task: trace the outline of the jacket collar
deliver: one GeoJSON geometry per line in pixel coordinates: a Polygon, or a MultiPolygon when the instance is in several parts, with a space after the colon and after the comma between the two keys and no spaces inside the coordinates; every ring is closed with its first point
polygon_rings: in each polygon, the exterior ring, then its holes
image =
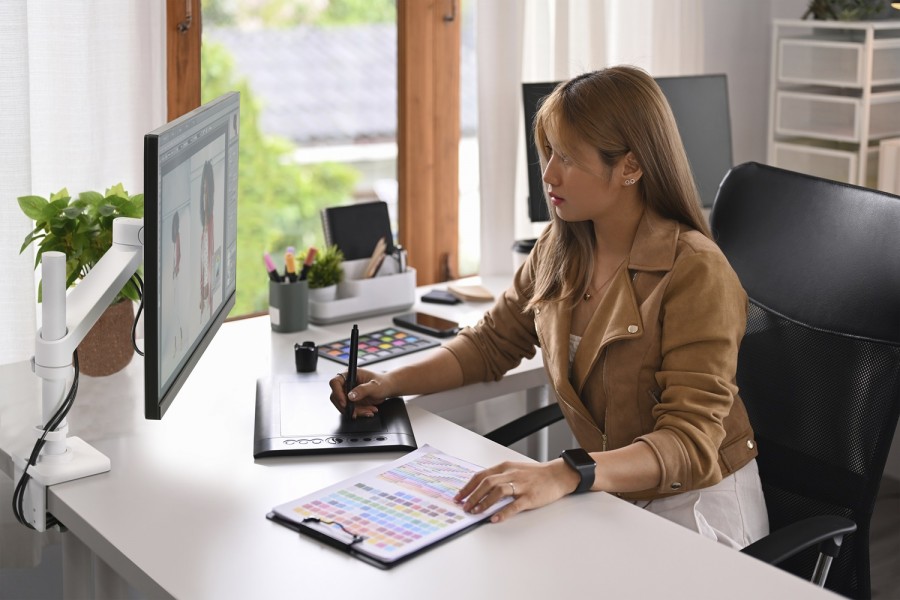
{"type": "Polygon", "coordinates": [[[677,221],[665,218],[650,210],[645,210],[638,226],[629,255],[629,269],[636,271],[670,271],[674,264],[678,239],[681,227],[677,221]]]}

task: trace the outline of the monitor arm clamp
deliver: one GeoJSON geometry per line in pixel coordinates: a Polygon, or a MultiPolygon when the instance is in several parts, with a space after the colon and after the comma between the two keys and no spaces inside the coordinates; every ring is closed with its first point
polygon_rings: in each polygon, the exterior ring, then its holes
{"type": "MultiPolygon", "coordinates": [[[[42,254],[42,326],[37,332],[32,369],[42,380],[42,423],[34,427],[30,441],[13,454],[15,483],[20,481],[36,441],[45,435],[45,428],[65,400],[68,388],[67,381],[73,373],[73,354],[78,345],[143,262],[144,231],[142,219],[120,217],[113,222],[113,242],[110,248],[70,294],[66,295],[66,257],[64,253],[48,251],[42,254]]],[[[47,486],[110,471],[110,459],[79,438],[68,436],[68,423],[64,418],[53,431],[47,432],[44,445],[35,464],[28,466],[28,481],[23,503],[25,520],[36,530],[45,531],[47,527],[47,486]]]]}

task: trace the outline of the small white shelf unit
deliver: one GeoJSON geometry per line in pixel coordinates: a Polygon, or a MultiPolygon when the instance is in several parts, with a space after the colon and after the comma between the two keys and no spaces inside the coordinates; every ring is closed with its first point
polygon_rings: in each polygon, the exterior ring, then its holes
{"type": "Polygon", "coordinates": [[[777,19],[773,21],[772,53],[767,161],[772,165],[839,181],[870,187],[877,187],[880,140],[900,137],[900,20],[850,22],[777,19]]]}

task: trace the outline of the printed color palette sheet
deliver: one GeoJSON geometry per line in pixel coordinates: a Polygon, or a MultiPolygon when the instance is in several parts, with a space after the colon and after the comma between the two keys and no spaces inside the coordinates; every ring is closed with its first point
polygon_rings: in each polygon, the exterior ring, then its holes
{"type": "Polygon", "coordinates": [[[279,516],[315,529],[383,562],[393,562],[487,518],[512,500],[507,497],[485,513],[474,516],[466,513],[453,500],[453,495],[481,468],[426,445],[398,460],[310,495],[276,507],[273,511],[279,516]]]}
{"type": "MultiPolygon", "coordinates": [[[[362,366],[440,345],[440,343],[419,334],[407,331],[394,327],[389,327],[359,336],[357,365],[362,366]]],[[[347,365],[349,361],[350,337],[319,346],[319,355],[343,364],[347,365]]]]}

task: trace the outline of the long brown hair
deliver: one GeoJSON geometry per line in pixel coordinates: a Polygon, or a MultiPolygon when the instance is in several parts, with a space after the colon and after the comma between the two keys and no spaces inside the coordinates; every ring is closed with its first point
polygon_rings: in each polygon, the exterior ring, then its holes
{"type": "MultiPolygon", "coordinates": [[[[617,66],[583,74],[561,84],[544,100],[534,119],[534,139],[544,167],[548,161],[548,130],[557,142],[557,148],[566,154],[575,155],[568,150],[577,141],[584,141],[596,149],[603,163],[610,168],[631,151],[643,172],[637,184],[643,206],[665,217],[675,220],[712,237],[701,211],[699,197],[677,127],[667,100],[652,77],[641,69],[630,66],[617,66]]],[[[534,292],[527,308],[546,301],[566,301],[574,303],[586,290],[593,267],[595,238],[591,222],[565,222],[557,216],[553,207],[548,205],[552,221],[541,236],[540,268],[535,275],[534,292]]]]}

